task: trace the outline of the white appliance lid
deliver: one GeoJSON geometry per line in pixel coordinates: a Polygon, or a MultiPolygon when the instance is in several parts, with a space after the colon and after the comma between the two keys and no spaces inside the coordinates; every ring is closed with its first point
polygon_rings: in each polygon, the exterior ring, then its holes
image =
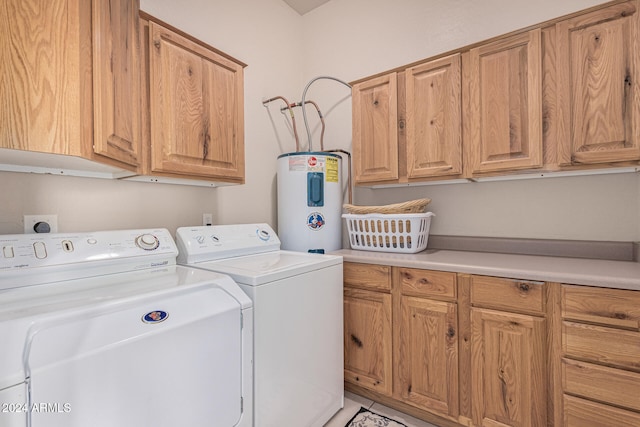
{"type": "Polygon", "coordinates": [[[336,265],[342,264],[342,256],[315,254],[282,250],[267,253],[230,258],[194,264],[196,267],[229,275],[233,280],[240,284],[256,286],[293,276],[302,274],[336,265]]]}
{"type": "Polygon", "coordinates": [[[251,300],[230,277],[212,272],[181,266],[170,265],[162,268],[129,272],[109,274],[96,277],[76,279],[52,284],[22,287],[0,291],[0,340],[4,349],[0,354],[0,389],[20,383],[25,380],[25,375],[22,357],[29,328],[33,323],[79,311],[119,304],[141,302],[151,298],[162,298],[170,301],[173,296],[183,293],[215,288],[220,289],[242,309],[253,306],[251,300]]]}

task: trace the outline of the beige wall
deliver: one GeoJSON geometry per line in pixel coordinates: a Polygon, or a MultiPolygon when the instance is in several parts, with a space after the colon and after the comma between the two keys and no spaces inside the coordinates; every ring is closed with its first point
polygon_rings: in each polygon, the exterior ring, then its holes
{"type": "MultiPolygon", "coordinates": [[[[200,224],[202,212],[213,212],[215,223],[266,222],[276,226],[275,185],[276,155],[294,150],[291,128],[276,102],[267,110],[260,101],[279,94],[298,102],[307,81],[321,74],[352,80],[597,4],[599,0],[484,1],[462,0],[333,0],[301,18],[281,0],[140,0],[142,9],[249,64],[245,71],[245,107],[246,185],[219,189],[0,172],[0,234],[22,232],[22,214],[57,213],[60,231],[73,231],[164,226],[172,230],[181,225],[200,224]]],[[[425,196],[432,197],[435,214],[433,233],[444,234],[611,240],[640,240],[640,178],[637,174],[540,180],[357,191],[358,204],[385,203],[425,196]]],[[[319,102],[327,121],[325,148],[351,148],[351,103],[348,89],[331,81],[314,82],[306,97],[319,102]]],[[[309,114],[314,133],[314,149],[319,148],[317,121],[309,114]]],[[[302,141],[306,141],[302,118],[298,113],[298,126],[302,141]]]]}

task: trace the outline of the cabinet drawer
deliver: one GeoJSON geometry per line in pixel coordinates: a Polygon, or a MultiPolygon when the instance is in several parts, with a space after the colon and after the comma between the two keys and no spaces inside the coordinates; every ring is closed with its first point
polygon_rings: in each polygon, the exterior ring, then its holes
{"type": "Polygon", "coordinates": [[[640,374],[613,368],[605,367],[584,362],[580,362],[567,359],[562,359],[562,375],[564,392],[625,408],[640,411],[640,374]]]}
{"type": "Polygon", "coordinates": [[[640,371],[640,332],[615,329],[599,326],[564,321],[562,340],[564,354],[568,356],[614,366],[640,371]]]}
{"type": "Polygon", "coordinates": [[[578,320],[640,331],[640,292],[636,291],[569,285],[562,285],[562,316],[566,319],[578,320]]]}
{"type": "Polygon", "coordinates": [[[368,289],[391,291],[391,267],[373,264],[356,263],[346,262],[343,265],[344,284],[346,285],[368,289]]]}
{"type": "Polygon", "coordinates": [[[540,282],[521,280],[499,278],[484,276],[473,276],[471,287],[471,301],[473,305],[478,306],[536,314],[542,315],[545,311],[544,296],[544,282],[540,282]]]}
{"type": "Polygon", "coordinates": [[[640,414],[586,400],[571,396],[564,395],[564,427],[594,427],[617,426],[636,426],[640,425],[640,414]]]}
{"type": "Polygon", "coordinates": [[[399,279],[401,286],[402,293],[421,295],[433,297],[442,297],[448,299],[456,299],[456,273],[407,268],[399,268],[399,279]]]}

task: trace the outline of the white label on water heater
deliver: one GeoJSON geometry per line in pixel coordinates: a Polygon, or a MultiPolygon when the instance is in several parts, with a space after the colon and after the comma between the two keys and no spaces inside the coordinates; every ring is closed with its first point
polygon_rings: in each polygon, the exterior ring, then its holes
{"type": "Polygon", "coordinates": [[[325,158],[321,157],[311,156],[306,155],[304,156],[289,156],[289,171],[299,171],[320,172],[324,172],[325,166],[325,158]]]}

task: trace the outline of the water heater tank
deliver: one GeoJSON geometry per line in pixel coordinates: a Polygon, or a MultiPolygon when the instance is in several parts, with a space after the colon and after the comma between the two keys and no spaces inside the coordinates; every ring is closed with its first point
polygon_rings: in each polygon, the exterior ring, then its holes
{"type": "Polygon", "coordinates": [[[341,217],[343,201],[341,171],[341,156],[326,152],[294,152],[280,155],[277,166],[278,234],[281,241],[281,248],[286,250],[323,253],[339,249],[342,245],[341,241],[342,221],[341,217]]]}

